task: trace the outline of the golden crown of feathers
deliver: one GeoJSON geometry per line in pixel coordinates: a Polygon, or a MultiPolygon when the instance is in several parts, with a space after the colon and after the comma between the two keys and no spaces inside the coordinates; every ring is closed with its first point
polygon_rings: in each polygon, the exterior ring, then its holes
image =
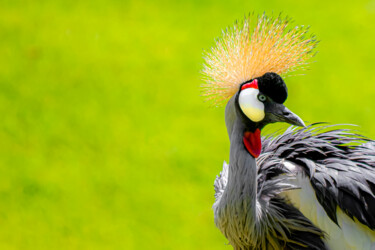
{"type": "Polygon", "coordinates": [[[298,69],[303,69],[309,59],[314,56],[313,50],[316,46],[317,42],[314,36],[308,36],[308,27],[299,26],[288,29],[291,20],[286,17],[279,16],[275,18],[269,17],[264,14],[256,18],[251,14],[241,22],[236,22],[233,27],[227,28],[222,34],[210,51],[205,52],[203,71],[204,79],[206,83],[202,85],[204,96],[216,105],[220,104],[232,97],[238,90],[240,84],[244,82],[263,75],[268,72],[273,72],[285,77],[288,74],[298,69]]]}

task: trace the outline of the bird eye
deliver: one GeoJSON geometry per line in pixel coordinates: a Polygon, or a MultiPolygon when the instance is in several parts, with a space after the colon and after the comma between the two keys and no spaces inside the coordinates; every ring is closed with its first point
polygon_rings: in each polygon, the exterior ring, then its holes
{"type": "Polygon", "coordinates": [[[262,102],[265,102],[267,98],[266,97],[265,95],[261,94],[258,95],[258,100],[262,102]]]}

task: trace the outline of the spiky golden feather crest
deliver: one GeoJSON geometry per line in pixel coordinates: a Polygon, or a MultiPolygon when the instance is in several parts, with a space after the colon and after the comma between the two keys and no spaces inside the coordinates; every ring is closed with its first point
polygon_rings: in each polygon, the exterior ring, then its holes
{"type": "Polygon", "coordinates": [[[205,52],[205,61],[203,69],[204,79],[206,83],[202,85],[204,96],[216,105],[220,104],[232,97],[238,90],[240,84],[244,82],[263,75],[268,72],[274,72],[284,77],[295,70],[304,68],[310,58],[314,56],[313,51],[317,43],[315,36],[308,36],[308,27],[301,26],[288,29],[291,20],[286,17],[284,18],[280,15],[275,18],[269,17],[264,14],[256,19],[254,15],[250,15],[241,22],[236,22],[233,27],[228,28],[222,32],[222,36],[217,40],[215,46],[209,51],[205,52]]]}

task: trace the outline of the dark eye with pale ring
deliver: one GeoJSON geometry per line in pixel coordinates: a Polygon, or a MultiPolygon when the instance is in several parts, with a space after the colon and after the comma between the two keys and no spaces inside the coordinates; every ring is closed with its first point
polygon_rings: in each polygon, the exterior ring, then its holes
{"type": "Polygon", "coordinates": [[[258,100],[262,102],[265,102],[267,98],[266,97],[265,95],[261,94],[258,95],[258,100]]]}

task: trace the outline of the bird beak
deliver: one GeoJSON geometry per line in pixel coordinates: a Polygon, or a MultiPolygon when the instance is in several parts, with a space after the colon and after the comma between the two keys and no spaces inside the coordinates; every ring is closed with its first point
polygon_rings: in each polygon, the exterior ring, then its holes
{"type": "Polygon", "coordinates": [[[266,108],[267,117],[269,122],[285,122],[293,125],[305,127],[305,125],[302,119],[298,116],[292,112],[286,107],[282,104],[274,103],[271,106],[266,108]]]}

